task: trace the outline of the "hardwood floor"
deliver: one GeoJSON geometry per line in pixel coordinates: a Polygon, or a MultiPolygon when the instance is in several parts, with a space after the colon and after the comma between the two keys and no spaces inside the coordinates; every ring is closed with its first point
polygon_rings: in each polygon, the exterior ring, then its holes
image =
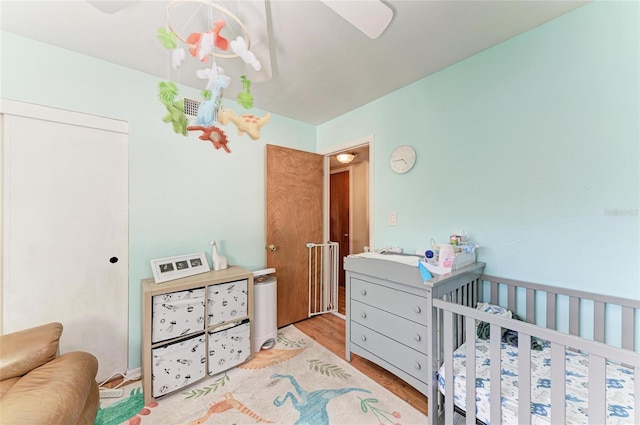
{"type": "MultiPolygon", "coordinates": [[[[295,327],[340,357],[345,359],[345,320],[334,314],[327,313],[295,323],[295,327]]],[[[351,365],[408,403],[422,413],[427,415],[427,397],[399,378],[377,365],[359,356],[352,354],[351,365]]]]}

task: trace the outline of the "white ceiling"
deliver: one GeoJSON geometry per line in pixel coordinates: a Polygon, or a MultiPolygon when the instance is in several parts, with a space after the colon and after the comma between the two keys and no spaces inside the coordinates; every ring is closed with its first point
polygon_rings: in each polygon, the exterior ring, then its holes
{"type": "MultiPolygon", "coordinates": [[[[257,81],[265,76],[257,75],[251,87],[257,108],[312,124],[318,125],[407,85],[485,49],[542,24],[587,3],[587,1],[525,1],[443,0],[383,1],[394,10],[394,17],[386,31],[377,39],[371,40],[318,0],[266,0],[267,3],[250,3],[264,11],[266,26],[256,29],[252,45],[257,49],[261,42],[269,48],[256,53],[264,64],[271,62],[272,78],[263,82],[257,81]],[[259,57],[269,52],[269,57],[259,57]]],[[[83,0],[67,1],[15,1],[1,0],[0,5],[1,29],[157,76],[159,81],[169,79],[202,90],[206,84],[195,76],[195,71],[204,65],[188,55],[179,73],[170,69],[168,54],[156,39],[156,29],[166,26],[165,11],[169,1],[137,1],[119,2],[126,7],[113,14],[104,13],[83,0]]],[[[232,85],[224,91],[224,98],[234,99],[242,87],[238,77],[247,71],[241,59],[218,59],[218,63],[232,79],[232,85]]],[[[204,6],[195,19],[183,18],[192,25],[199,17],[206,25],[222,16],[204,6]]],[[[222,1],[243,20],[242,11],[249,3],[236,4],[236,0],[222,1]]],[[[187,28],[184,33],[204,31],[208,28],[187,28]]]]}

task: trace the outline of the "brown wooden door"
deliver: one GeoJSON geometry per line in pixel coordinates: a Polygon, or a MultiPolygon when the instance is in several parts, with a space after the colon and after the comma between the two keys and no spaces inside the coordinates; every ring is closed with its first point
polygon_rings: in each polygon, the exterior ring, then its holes
{"type": "Polygon", "coordinates": [[[266,144],[266,258],[267,268],[276,268],[277,286],[277,326],[281,327],[307,318],[309,310],[308,271],[308,249],[305,245],[310,242],[318,243],[322,241],[322,228],[323,156],[307,152],[266,144]]]}
{"type": "Polygon", "coordinates": [[[332,173],[330,177],[330,240],[339,243],[339,269],[338,273],[340,286],[345,284],[345,273],[343,265],[344,257],[350,253],[350,227],[349,225],[350,211],[349,201],[350,197],[350,173],[347,169],[340,172],[332,173]]]}

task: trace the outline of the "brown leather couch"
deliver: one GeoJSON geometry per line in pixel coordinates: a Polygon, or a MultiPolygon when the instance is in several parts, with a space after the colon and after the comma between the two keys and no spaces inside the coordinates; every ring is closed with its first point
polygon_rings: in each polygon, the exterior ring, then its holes
{"type": "Polygon", "coordinates": [[[76,351],[58,355],[59,340],[64,327],[59,323],[51,323],[10,334],[0,336],[0,424],[5,425],[93,425],[99,405],[99,392],[96,377],[98,366],[97,359],[89,353],[76,351]]]}

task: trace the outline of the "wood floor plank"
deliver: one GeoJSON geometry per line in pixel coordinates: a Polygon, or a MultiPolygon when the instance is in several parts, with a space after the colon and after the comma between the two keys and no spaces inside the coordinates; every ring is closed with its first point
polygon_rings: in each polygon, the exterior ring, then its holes
{"type": "MultiPolygon", "coordinates": [[[[295,323],[294,326],[317,342],[325,347],[341,358],[346,360],[345,351],[345,320],[338,316],[333,314],[323,314],[295,323]]],[[[408,403],[423,414],[427,415],[427,397],[401,379],[372,362],[357,355],[352,355],[351,365],[408,403]]]]}

